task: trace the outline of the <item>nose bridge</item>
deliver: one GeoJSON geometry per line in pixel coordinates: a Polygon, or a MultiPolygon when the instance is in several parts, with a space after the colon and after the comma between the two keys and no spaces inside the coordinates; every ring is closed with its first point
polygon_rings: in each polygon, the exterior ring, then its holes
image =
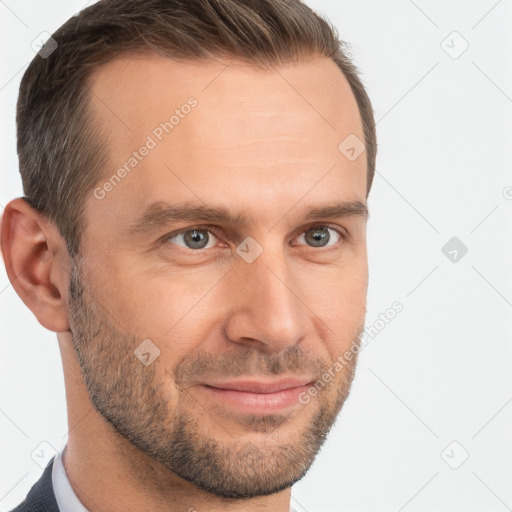
{"type": "Polygon", "coordinates": [[[306,316],[293,273],[288,256],[284,247],[276,244],[272,247],[266,246],[260,255],[250,263],[241,258],[237,260],[230,284],[232,288],[232,314],[229,319],[227,334],[231,340],[240,342],[257,341],[271,347],[282,349],[297,343],[304,337],[306,329],[306,316]]]}

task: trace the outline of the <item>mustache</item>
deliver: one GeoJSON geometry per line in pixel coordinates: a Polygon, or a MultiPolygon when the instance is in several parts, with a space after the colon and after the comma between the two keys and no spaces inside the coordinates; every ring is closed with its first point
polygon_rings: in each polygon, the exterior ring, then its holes
{"type": "Polygon", "coordinates": [[[294,345],[278,353],[267,353],[255,348],[243,347],[243,350],[229,351],[214,354],[207,352],[199,352],[186,357],[177,364],[173,371],[175,383],[180,386],[193,382],[218,377],[265,376],[273,376],[294,374],[320,375],[330,367],[331,362],[319,358],[299,345],[294,345]]]}

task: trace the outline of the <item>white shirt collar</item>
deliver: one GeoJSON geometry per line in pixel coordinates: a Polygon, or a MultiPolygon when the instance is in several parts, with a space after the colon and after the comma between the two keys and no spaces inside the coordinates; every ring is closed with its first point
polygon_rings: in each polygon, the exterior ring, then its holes
{"type": "Polygon", "coordinates": [[[66,447],[65,445],[58,453],[54,460],[52,470],[52,483],[56,499],[60,512],[88,512],[88,511],[79,500],[70,484],[62,461],[62,457],[66,447]]]}

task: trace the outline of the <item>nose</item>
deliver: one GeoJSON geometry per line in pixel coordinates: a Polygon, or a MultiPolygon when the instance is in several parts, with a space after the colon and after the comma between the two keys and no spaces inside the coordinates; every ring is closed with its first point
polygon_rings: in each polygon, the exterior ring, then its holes
{"type": "Polygon", "coordinates": [[[285,251],[281,249],[274,250],[272,254],[267,248],[254,262],[248,263],[242,260],[238,260],[227,284],[230,308],[224,333],[231,342],[251,346],[267,351],[280,351],[290,346],[300,343],[306,335],[309,324],[308,309],[301,296],[301,284],[286,259],[285,251]]]}

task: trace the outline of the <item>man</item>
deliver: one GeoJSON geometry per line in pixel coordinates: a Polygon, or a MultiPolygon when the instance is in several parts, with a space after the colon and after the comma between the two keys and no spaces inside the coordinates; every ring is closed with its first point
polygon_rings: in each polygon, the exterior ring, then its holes
{"type": "Polygon", "coordinates": [[[371,104],[332,27],[297,0],[103,0],[85,9],[58,29],[31,63],[22,80],[17,112],[19,157],[25,197],[12,200],[5,209],[2,225],[2,250],[9,278],[20,297],[44,327],[56,332],[63,360],[70,433],[65,448],[53,459],[17,511],[191,511],[290,510],[290,487],[306,474],[350,391],[364,321],[368,278],[366,244],[367,200],[375,167],[375,126],[371,104]]]}

